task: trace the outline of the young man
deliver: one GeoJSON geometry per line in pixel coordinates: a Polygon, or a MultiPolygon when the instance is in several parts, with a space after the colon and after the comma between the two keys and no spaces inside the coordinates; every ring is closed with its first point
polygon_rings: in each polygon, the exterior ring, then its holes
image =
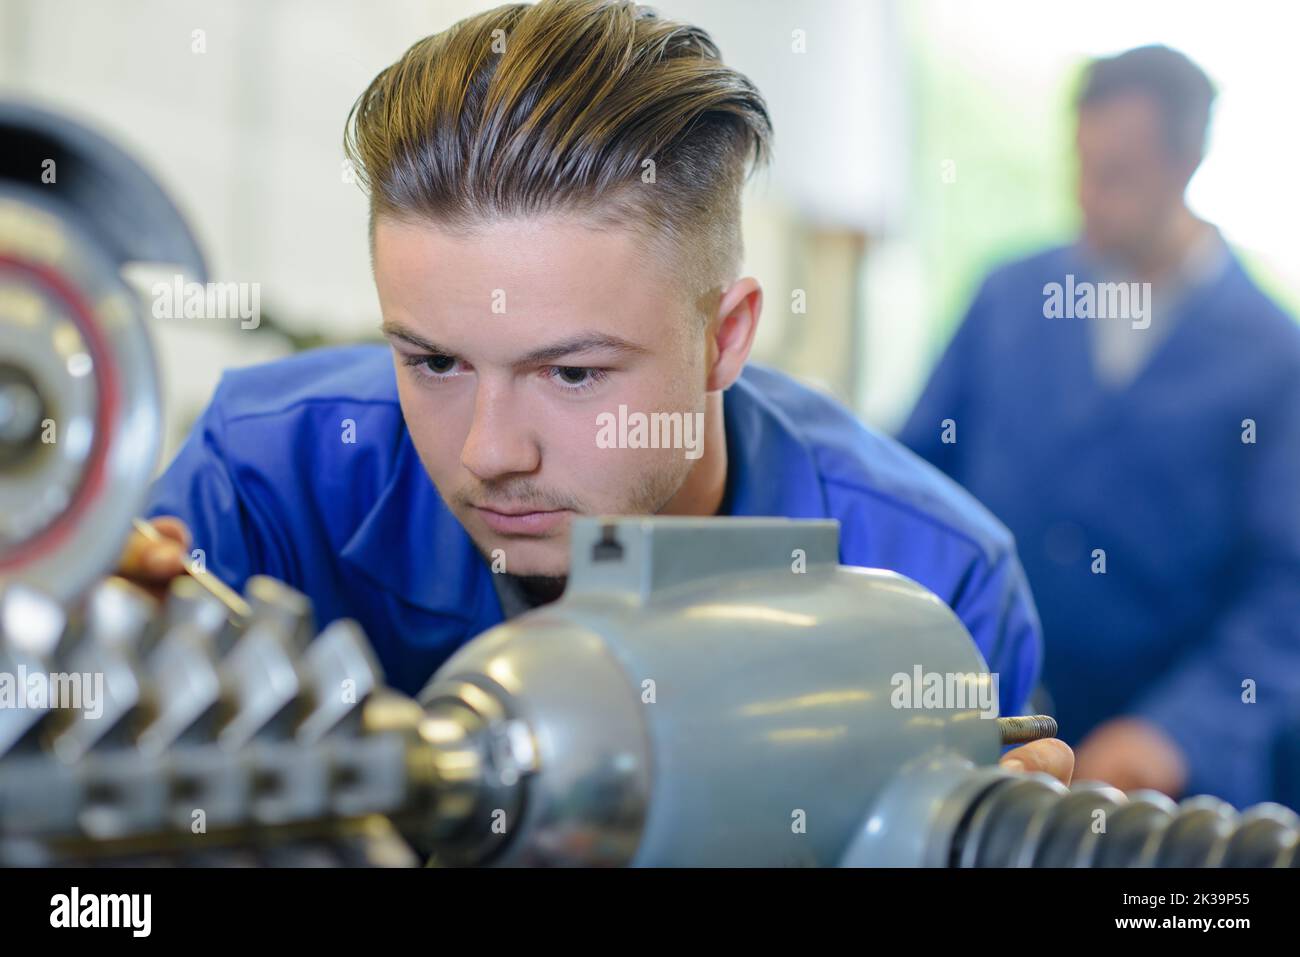
{"type": "MultiPolygon", "coordinates": [[[[354,107],[345,144],[370,194],[373,266],[389,346],[325,350],[229,374],[177,459],[157,484],[149,513],[171,537],[203,548],[207,567],[237,587],[255,571],[282,578],[311,597],[321,622],[348,615],[364,625],[392,685],[414,693],[456,648],[507,616],[559,596],[567,569],[569,524],[579,514],[758,515],[837,518],[845,563],[894,569],[934,590],[963,619],[1000,683],[1002,713],[1021,713],[1040,665],[1037,617],[1008,532],[958,487],[895,443],[862,427],[847,410],[775,372],[746,366],[763,298],[756,279],[740,277],[740,191],[749,161],[766,159],[771,134],[764,100],[746,78],[723,65],[709,36],[628,3],[559,1],[496,8],[421,41],[376,78],[354,107]],[[632,432],[609,425],[656,414],[679,417],[678,448],[608,447],[632,432]]],[[[1012,752],[1021,765],[1068,779],[1073,757],[1061,742],[1046,740],[1012,752]]],[[[137,538],[125,561],[136,577],[177,573],[183,550],[150,550],[137,538]]]]}

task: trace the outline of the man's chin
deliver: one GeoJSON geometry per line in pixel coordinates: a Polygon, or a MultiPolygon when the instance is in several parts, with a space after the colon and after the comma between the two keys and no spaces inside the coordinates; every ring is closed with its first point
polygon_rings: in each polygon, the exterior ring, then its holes
{"type": "Polygon", "coordinates": [[[554,578],[568,576],[569,538],[567,532],[561,536],[541,538],[507,537],[484,533],[472,536],[478,550],[494,572],[520,577],[554,578]]]}

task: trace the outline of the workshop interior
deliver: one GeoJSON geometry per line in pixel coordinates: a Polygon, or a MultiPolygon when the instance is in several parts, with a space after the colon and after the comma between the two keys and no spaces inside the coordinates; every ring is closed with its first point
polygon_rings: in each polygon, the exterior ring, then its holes
{"type": "MultiPolygon", "coordinates": [[[[1294,241],[1300,190],[1283,168],[1300,146],[1284,90],[1300,90],[1300,66],[1288,51],[1300,14],[1276,5],[1249,44],[1222,26],[1215,4],[978,2],[674,0],[654,5],[660,17],[699,25],[762,95],[774,138],[771,164],[743,185],[744,268],[765,290],[750,359],[847,414],[818,421],[817,468],[855,442],[881,486],[852,492],[928,526],[959,509],[950,537],[933,539],[864,503],[833,512],[850,479],[823,478],[829,510],[572,513],[565,529],[563,589],[450,646],[430,671],[394,672],[396,629],[373,602],[358,613],[315,572],[330,560],[272,494],[241,500],[255,453],[303,488],[325,482],[290,438],[236,441],[235,420],[266,419],[281,367],[287,390],[340,389],[342,358],[384,345],[367,186],[342,135],[359,95],[415,42],[498,5],[474,0],[347,2],[0,0],[0,867],[413,867],[1286,868],[1300,863],[1300,481],[1300,260],[1294,241]],[[185,497],[159,491],[173,462],[211,470],[211,512],[279,528],[276,539],[241,547],[224,525],[197,525],[183,572],[153,586],[121,572],[131,542],[168,544],[155,519],[185,497]],[[1057,739],[1071,747],[1073,775],[1003,764],[1008,751],[1057,739]],[[971,540],[964,521],[1015,550],[943,578],[971,540]],[[230,436],[227,463],[195,465],[196,449],[230,436]],[[1106,287],[1124,290],[1124,316],[1095,314],[1106,287]],[[1033,674],[1018,701],[1000,699],[1021,666],[1033,674]],[[224,388],[229,413],[207,411],[224,388]]],[[[386,548],[409,563],[471,562],[491,580],[496,552],[444,549],[415,505],[386,548]]],[[[330,495],[375,496],[365,463],[329,478],[330,495]]],[[[340,505],[338,550],[359,535],[370,501],[340,505]]],[[[749,458],[739,413],[725,418],[732,470],[749,458]]]]}

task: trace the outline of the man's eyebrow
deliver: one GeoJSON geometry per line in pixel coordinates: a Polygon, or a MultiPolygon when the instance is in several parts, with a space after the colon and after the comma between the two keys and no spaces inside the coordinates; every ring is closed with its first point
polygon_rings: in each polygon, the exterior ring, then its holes
{"type": "Polygon", "coordinates": [[[408,330],[396,323],[384,321],[381,326],[381,333],[388,338],[397,338],[432,353],[441,354],[447,354],[447,350],[428,340],[408,330]]]}
{"type": "Polygon", "coordinates": [[[641,355],[647,353],[647,349],[637,344],[614,335],[602,333],[592,333],[579,335],[532,351],[519,359],[516,364],[528,365],[552,362],[571,354],[594,350],[606,350],[622,355],[641,355]]]}
{"type": "MultiPolygon", "coordinates": [[[[604,333],[590,333],[578,335],[534,350],[514,361],[516,365],[531,365],[552,362],[571,354],[592,350],[602,349],[625,355],[641,355],[648,351],[645,347],[620,337],[604,333]]],[[[454,355],[453,351],[444,348],[414,333],[395,323],[383,322],[382,332],[385,336],[401,339],[428,352],[437,354],[454,355]]]]}

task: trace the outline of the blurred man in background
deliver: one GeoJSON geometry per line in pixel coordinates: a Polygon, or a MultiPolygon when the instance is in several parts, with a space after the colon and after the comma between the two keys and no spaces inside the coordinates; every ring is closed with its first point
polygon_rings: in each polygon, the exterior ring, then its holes
{"type": "Polygon", "coordinates": [[[1186,57],[1165,47],[1143,47],[1090,65],[1077,102],[1078,195],[1084,227],[1079,242],[999,268],[986,279],[903,430],[902,441],[965,485],[1012,529],[1041,611],[1046,643],[1044,683],[1065,739],[1077,748],[1077,778],[1105,780],[1119,787],[1214,793],[1241,805],[1272,796],[1268,751],[1300,682],[1300,329],[1249,278],[1214,226],[1194,216],[1185,203],[1185,190],[1203,155],[1214,89],[1205,74],[1186,57]]]}

